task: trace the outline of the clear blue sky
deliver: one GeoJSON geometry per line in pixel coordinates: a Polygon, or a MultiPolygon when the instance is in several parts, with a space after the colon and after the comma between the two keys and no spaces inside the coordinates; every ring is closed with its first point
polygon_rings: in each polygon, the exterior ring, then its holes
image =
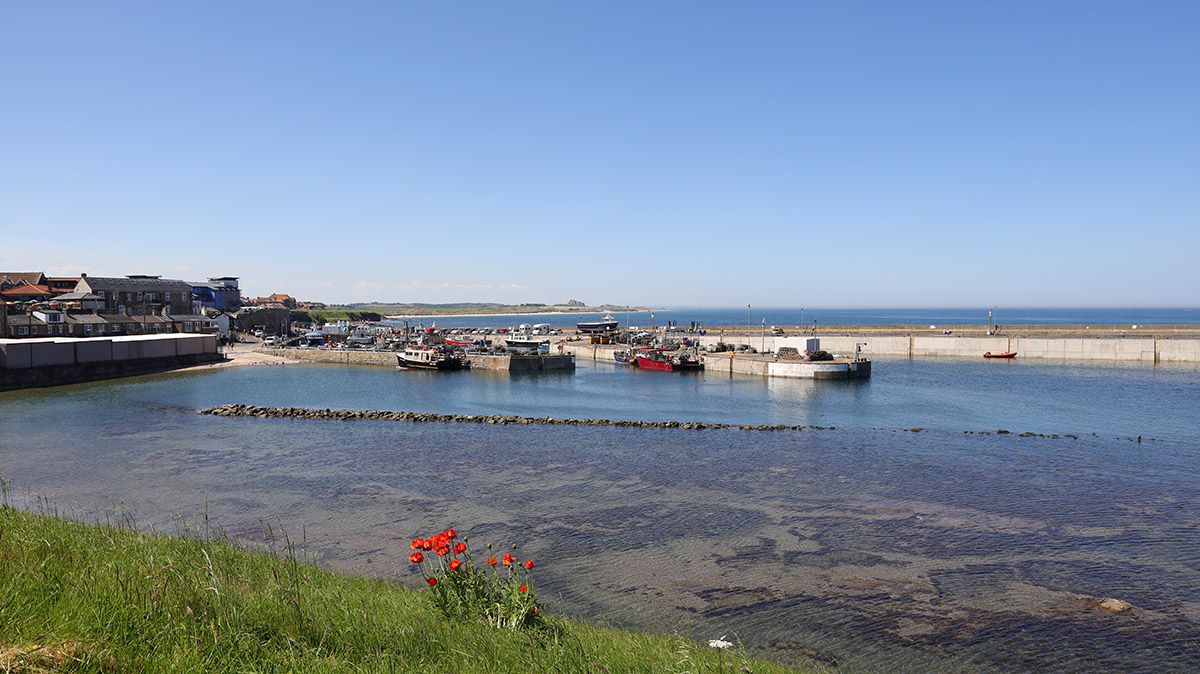
{"type": "Polygon", "coordinates": [[[0,3],[0,270],[103,275],[147,273],[188,280],[235,274],[250,296],[279,292],[325,302],[396,301],[600,302],[708,306],[1200,306],[1200,2],[542,2],[37,2],[0,3]]]}

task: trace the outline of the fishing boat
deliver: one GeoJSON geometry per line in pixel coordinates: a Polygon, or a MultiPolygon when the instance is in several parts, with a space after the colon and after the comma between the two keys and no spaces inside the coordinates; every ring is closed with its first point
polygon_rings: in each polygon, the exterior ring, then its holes
{"type": "Polygon", "coordinates": [[[630,365],[636,363],[636,357],[633,352],[626,350],[617,350],[613,352],[614,359],[617,363],[630,365]]]}
{"type": "Polygon", "coordinates": [[[637,352],[635,361],[638,368],[647,370],[672,372],[679,371],[695,371],[703,369],[703,363],[686,352],[671,352],[660,349],[642,349],[637,352]]]}
{"type": "Polygon", "coordinates": [[[457,335],[449,335],[444,338],[444,343],[451,346],[477,346],[482,345],[483,340],[469,340],[457,335]]]}
{"type": "Polygon", "coordinates": [[[609,314],[604,314],[600,321],[586,321],[580,320],[577,324],[577,329],[583,333],[605,333],[615,331],[620,323],[609,314]]]}
{"type": "Polygon", "coordinates": [[[403,353],[396,353],[399,367],[411,369],[449,370],[459,370],[464,368],[464,358],[444,348],[419,346],[412,346],[405,349],[403,353]]]}
{"type": "Polygon", "coordinates": [[[1017,352],[1008,352],[998,353],[994,354],[990,352],[986,352],[984,355],[985,358],[1005,358],[1009,359],[1014,358],[1017,354],[1017,352]]]}

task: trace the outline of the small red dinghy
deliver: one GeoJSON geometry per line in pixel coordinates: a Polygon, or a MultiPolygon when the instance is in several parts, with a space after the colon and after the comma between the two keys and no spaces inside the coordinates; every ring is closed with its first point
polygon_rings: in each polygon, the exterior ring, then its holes
{"type": "Polygon", "coordinates": [[[990,352],[986,352],[984,355],[985,358],[1013,358],[1018,352],[1010,352],[998,353],[994,354],[990,352]]]}

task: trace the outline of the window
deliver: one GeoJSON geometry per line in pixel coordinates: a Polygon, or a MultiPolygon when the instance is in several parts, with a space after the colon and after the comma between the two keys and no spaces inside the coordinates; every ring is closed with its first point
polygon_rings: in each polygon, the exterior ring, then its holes
{"type": "Polygon", "coordinates": [[[106,291],[101,290],[99,290],[95,292],[99,297],[103,299],[106,298],[106,291]]]}
{"type": "Polygon", "coordinates": [[[28,328],[24,326],[21,326],[17,328],[17,334],[20,335],[24,335],[28,334],[28,328]]]}
{"type": "Polygon", "coordinates": [[[124,304],[120,305],[119,305],[118,309],[119,313],[123,313],[122,314],[126,312],[126,308],[124,304]]]}
{"type": "Polygon", "coordinates": [[[146,300],[153,303],[158,301],[158,297],[157,293],[146,293],[146,300]]]}
{"type": "Polygon", "coordinates": [[[143,300],[143,294],[142,292],[138,292],[136,298],[139,302],[143,300]]]}
{"type": "Polygon", "coordinates": [[[86,335],[90,335],[92,331],[93,326],[90,324],[85,324],[84,329],[85,336],[86,335]]]}

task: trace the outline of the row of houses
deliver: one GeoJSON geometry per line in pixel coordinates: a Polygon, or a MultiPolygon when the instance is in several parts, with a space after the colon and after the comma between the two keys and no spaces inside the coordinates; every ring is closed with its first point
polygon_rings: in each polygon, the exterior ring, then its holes
{"type": "Polygon", "coordinates": [[[242,298],[237,277],[215,277],[203,282],[192,282],[151,275],[130,275],[123,277],[94,277],[84,273],[77,277],[51,277],[39,272],[0,272],[0,338],[23,338],[56,336],[75,337],[217,332],[228,338],[233,329],[248,330],[260,329],[270,334],[284,335],[290,331],[290,311],[325,308],[321,303],[298,301],[286,294],[275,294],[261,298],[242,298]]]}
{"type": "Polygon", "coordinates": [[[205,283],[194,283],[148,275],[131,275],[124,277],[49,277],[42,273],[0,273],[0,296],[5,301],[0,315],[0,337],[15,339],[54,336],[77,337],[177,333],[227,333],[233,316],[240,308],[241,300],[236,277],[211,278],[205,283]]]}
{"type": "Polygon", "coordinates": [[[132,316],[120,313],[84,312],[69,312],[37,309],[25,314],[7,315],[6,337],[13,339],[47,337],[89,337],[176,333],[216,333],[220,331],[218,317],[205,314],[153,315],[132,316]]]}

